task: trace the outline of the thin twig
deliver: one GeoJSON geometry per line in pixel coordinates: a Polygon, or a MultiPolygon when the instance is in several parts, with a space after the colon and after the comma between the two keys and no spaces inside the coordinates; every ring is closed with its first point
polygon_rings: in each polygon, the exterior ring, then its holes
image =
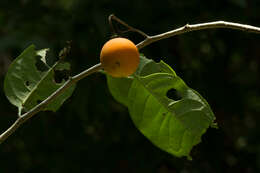
{"type": "Polygon", "coordinates": [[[15,132],[18,127],[32,117],[37,113],[39,112],[56,98],[60,95],[68,88],[80,80],[93,73],[98,71],[103,68],[102,67],[100,63],[99,63],[84,71],[79,74],[72,77],[68,80],[57,90],[47,98],[39,104],[33,108],[29,111],[18,117],[16,121],[3,133],[0,136],[0,144],[6,139],[13,133],[15,132]]]}
{"type": "Polygon", "coordinates": [[[254,26],[236,23],[230,22],[221,21],[217,21],[215,22],[203,23],[199,24],[195,24],[191,25],[187,24],[185,26],[160,34],[152,36],[147,37],[146,39],[138,44],[137,45],[138,49],[141,49],[150,44],[157,41],[171,37],[189,32],[199,30],[209,29],[220,28],[226,28],[248,32],[256,33],[260,34],[260,28],[254,26]]]}
{"type": "Polygon", "coordinates": [[[112,14],[109,16],[110,26],[113,30],[114,32],[113,23],[112,25],[112,20],[114,20],[121,24],[129,29],[128,31],[132,31],[138,33],[144,37],[147,38],[149,37],[147,34],[142,31],[135,28],[129,25],[125,22],[118,18],[113,14],[112,14]]]}
{"type": "Polygon", "coordinates": [[[108,19],[111,32],[112,32],[112,37],[117,36],[117,34],[112,21],[114,19],[112,19],[114,15],[112,14],[110,15],[109,15],[108,19]]]}

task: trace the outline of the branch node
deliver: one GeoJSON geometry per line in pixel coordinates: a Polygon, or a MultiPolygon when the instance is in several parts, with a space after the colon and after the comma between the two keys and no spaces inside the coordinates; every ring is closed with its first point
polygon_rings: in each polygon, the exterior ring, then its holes
{"type": "Polygon", "coordinates": [[[187,23],[184,27],[184,29],[190,29],[192,27],[187,23]]]}

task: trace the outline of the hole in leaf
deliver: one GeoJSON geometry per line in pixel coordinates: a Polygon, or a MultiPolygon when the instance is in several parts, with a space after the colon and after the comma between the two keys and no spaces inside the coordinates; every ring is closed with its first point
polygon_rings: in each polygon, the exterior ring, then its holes
{"type": "Polygon", "coordinates": [[[177,100],[181,100],[182,98],[181,93],[175,89],[171,88],[173,89],[168,90],[166,96],[171,99],[177,101],[177,100]]]}
{"type": "Polygon", "coordinates": [[[67,70],[55,70],[54,73],[54,79],[56,83],[60,83],[64,80],[68,80],[69,76],[69,71],[67,70]]]}
{"type": "Polygon", "coordinates": [[[167,115],[167,112],[165,112],[161,114],[164,116],[167,115]]]}
{"type": "Polygon", "coordinates": [[[25,83],[26,86],[29,86],[30,84],[29,80],[28,82],[27,80],[25,83]]]}
{"type": "Polygon", "coordinates": [[[43,72],[48,70],[48,68],[44,62],[40,59],[42,57],[38,56],[36,57],[36,61],[35,65],[38,71],[39,71],[43,72]]]}
{"type": "Polygon", "coordinates": [[[43,100],[37,100],[37,104],[40,104],[42,101],[43,100]]]}

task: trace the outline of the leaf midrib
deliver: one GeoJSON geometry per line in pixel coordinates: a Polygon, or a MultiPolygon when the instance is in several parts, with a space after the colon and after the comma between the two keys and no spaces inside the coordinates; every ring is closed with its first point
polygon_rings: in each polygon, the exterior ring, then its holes
{"type": "MultiPolygon", "coordinates": [[[[157,96],[156,98],[156,96],[150,89],[146,87],[142,81],[141,82],[140,77],[136,76],[134,76],[135,80],[136,78],[138,82],[147,90],[148,90],[148,91],[162,106],[163,107],[174,116],[175,116],[176,120],[177,118],[185,128],[190,131],[189,127],[188,127],[178,118],[181,116],[178,116],[173,112],[169,109],[169,107],[164,105],[164,104],[161,100],[160,98],[159,100],[157,96]]],[[[166,74],[172,76],[170,77],[175,77],[174,75],[167,73],[155,73],[151,75],[158,74],[166,74]]],[[[177,101],[171,101],[174,102],[179,102],[177,101]]],[[[147,76],[145,77],[147,77],[151,76],[149,75],[147,76]]]]}
{"type": "MultiPolygon", "coordinates": [[[[178,121],[180,121],[180,123],[184,125],[185,129],[182,135],[181,136],[180,147],[176,150],[172,149],[172,148],[169,141],[168,140],[169,150],[170,150],[176,154],[178,154],[182,156],[182,155],[186,155],[184,154],[179,154],[181,153],[181,149],[183,144],[183,140],[184,134],[188,132],[189,130],[190,132],[190,129],[179,120],[178,115],[177,117],[174,113],[173,117],[174,115],[178,121]]],[[[160,99],[157,98],[150,89],[146,87],[140,79],[140,78],[135,76],[135,80],[136,78],[137,80],[151,95],[156,98],[156,99],[160,104],[161,105],[163,106],[161,107],[165,107],[165,106],[160,99]]],[[[170,114],[173,114],[169,109],[167,105],[166,111],[167,110],[170,114]]],[[[160,131],[162,125],[165,119],[161,122],[161,123],[159,131],[160,131]]],[[[168,137],[170,141],[170,127],[169,129],[169,135],[168,137]]],[[[198,134],[195,136],[199,136],[202,134],[198,134]]],[[[174,77],[174,75],[170,74],[168,75],[170,75],[174,77]]],[[[192,141],[192,146],[194,142],[195,141],[192,141]]],[[[167,73],[162,73],[165,74],[169,74],[167,73]]],[[[172,118],[171,119],[172,121],[172,118]]]]}
{"type": "Polygon", "coordinates": [[[46,72],[45,73],[39,81],[38,83],[37,81],[37,83],[33,88],[26,98],[25,98],[23,103],[22,104],[22,108],[26,102],[31,96],[35,91],[41,83],[49,74],[55,67],[58,63],[57,61],[51,68],[48,68],[50,69],[46,72]]]}

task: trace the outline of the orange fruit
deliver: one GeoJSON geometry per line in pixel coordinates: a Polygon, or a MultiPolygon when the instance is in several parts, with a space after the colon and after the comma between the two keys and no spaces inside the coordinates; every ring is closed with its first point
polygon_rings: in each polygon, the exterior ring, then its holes
{"type": "Polygon", "coordinates": [[[110,75],[114,77],[126,77],[132,75],[136,70],[139,64],[139,52],[136,46],[133,42],[128,39],[124,38],[114,38],[106,42],[102,48],[100,55],[100,61],[104,70],[105,71],[110,75]]]}

